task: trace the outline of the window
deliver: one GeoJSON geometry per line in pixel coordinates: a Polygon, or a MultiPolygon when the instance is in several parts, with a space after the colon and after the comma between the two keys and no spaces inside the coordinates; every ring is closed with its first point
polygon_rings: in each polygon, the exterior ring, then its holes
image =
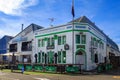
{"type": "Polygon", "coordinates": [[[98,54],[95,54],[95,63],[98,63],[98,54]]]}
{"type": "Polygon", "coordinates": [[[94,40],[92,36],[91,38],[91,44],[93,47],[94,44],[94,40]]]}
{"type": "Polygon", "coordinates": [[[48,38],[47,41],[47,47],[54,46],[54,38],[52,37],[50,38],[48,38]]]}
{"type": "Polygon", "coordinates": [[[102,45],[102,49],[104,49],[104,43],[102,43],[101,47],[102,45]]]}
{"type": "Polygon", "coordinates": [[[39,38],[38,43],[38,47],[41,47],[41,40],[39,38]]]}
{"type": "Polygon", "coordinates": [[[66,63],[66,51],[58,51],[58,63],[66,63]]]}
{"type": "Polygon", "coordinates": [[[86,35],[81,35],[81,42],[82,44],[86,44],[86,35]]]}
{"type": "Polygon", "coordinates": [[[21,46],[22,50],[23,51],[32,51],[32,42],[30,41],[28,42],[22,42],[22,48],[21,46]]]}
{"type": "Polygon", "coordinates": [[[9,48],[10,46],[10,52],[16,52],[17,50],[17,43],[15,44],[10,44],[9,48]]]}
{"type": "Polygon", "coordinates": [[[50,38],[48,38],[47,42],[47,46],[50,46],[50,38]]]}
{"type": "Polygon", "coordinates": [[[52,39],[52,45],[54,45],[54,38],[50,38],[52,39]]]}
{"type": "Polygon", "coordinates": [[[61,45],[61,36],[59,36],[58,39],[58,45],[61,45]]]}
{"type": "Polygon", "coordinates": [[[41,63],[41,53],[39,51],[38,56],[38,63],[41,63]]]}
{"type": "Polygon", "coordinates": [[[58,51],[58,63],[61,63],[61,51],[58,51]]]}
{"type": "Polygon", "coordinates": [[[62,44],[65,44],[66,42],[66,36],[62,36],[62,44]]]}
{"type": "Polygon", "coordinates": [[[93,51],[91,53],[91,61],[94,62],[94,56],[95,58],[93,51]]]}
{"type": "Polygon", "coordinates": [[[44,39],[41,40],[42,42],[41,46],[44,47],[45,46],[45,42],[44,39]]]}
{"type": "Polygon", "coordinates": [[[54,63],[54,58],[53,53],[55,53],[51,51],[49,52],[48,53],[48,63],[50,64],[54,63]]]}
{"type": "Polygon", "coordinates": [[[80,44],[80,35],[76,35],[76,43],[79,44],[80,44]]]}
{"type": "Polygon", "coordinates": [[[77,44],[76,49],[80,48],[85,49],[85,45],[78,45],[77,44]]]}
{"type": "Polygon", "coordinates": [[[42,63],[44,63],[44,52],[42,52],[42,63]]]}
{"type": "Polygon", "coordinates": [[[63,63],[66,63],[66,51],[63,51],[63,53],[62,57],[63,55],[62,59],[63,63]]]}

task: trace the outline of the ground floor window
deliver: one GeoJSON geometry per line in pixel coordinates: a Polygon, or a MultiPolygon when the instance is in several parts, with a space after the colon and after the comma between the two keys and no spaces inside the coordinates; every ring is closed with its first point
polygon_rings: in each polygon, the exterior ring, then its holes
{"type": "Polygon", "coordinates": [[[66,51],[63,51],[63,53],[62,57],[63,55],[62,59],[63,63],[66,63],[66,51]]]}
{"type": "Polygon", "coordinates": [[[58,51],[58,63],[66,63],[66,51],[58,51]]]}
{"type": "Polygon", "coordinates": [[[45,56],[44,58],[45,55],[43,51],[42,53],[42,63],[44,63],[44,62],[45,56]]]}
{"type": "Polygon", "coordinates": [[[41,53],[39,51],[38,56],[38,63],[41,63],[41,53]]]}
{"type": "Polygon", "coordinates": [[[58,51],[58,63],[61,63],[61,51],[58,51]]]}
{"type": "Polygon", "coordinates": [[[48,52],[48,63],[50,64],[54,63],[54,54],[53,56],[54,52],[53,51],[49,51],[51,52],[48,52]]]}

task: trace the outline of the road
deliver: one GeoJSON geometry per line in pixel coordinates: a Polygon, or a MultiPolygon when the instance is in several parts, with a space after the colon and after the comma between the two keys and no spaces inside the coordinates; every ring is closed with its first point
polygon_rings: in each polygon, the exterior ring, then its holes
{"type": "Polygon", "coordinates": [[[120,75],[114,75],[102,74],[92,75],[94,74],[90,75],[92,74],[87,75],[79,74],[45,74],[33,75],[29,75],[17,73],[5,72],[0,72],[0,80],[120,80],[120,75]]]}

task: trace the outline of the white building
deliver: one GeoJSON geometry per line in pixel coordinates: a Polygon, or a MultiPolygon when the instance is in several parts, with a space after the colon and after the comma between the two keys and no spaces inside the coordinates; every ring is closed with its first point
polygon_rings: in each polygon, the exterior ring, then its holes
{"type": "MultiPolygon", "coordinates": [[[[33,46],[34,42],[34,32],[35,30],[43,28],[44,27],[39,26],[35,24],[32,24],[30,25],[24,29],[24,30],[17,34],[14,38],[9,41],[8,46],[8,53],[14,53],[16,57],[16,59],[14,59],[20,62],[31,62],[33,58],[32,56],[34,51],[32,51],[36,48],[33,46]]],[[[9,57],[9,61],[12,61],[12,57],[9,57]]]]}
{"type": "MultiPolygon", "coordinates": [[[[59,26],[36,30],[34,34],[35,34],[35,52],[33,53],[36,53],[38,58],[38,63],[47,64],[83,64],[82,69],[87,70],[91,70],[96,68],[98,63],[110,62],[109,61],[109,53],[112,53],[116,55],[119,54],[118,46],[117,46],[115,42],[114,42],[108,37],[93,23],[87,18],[84,16],[74,20],[74,27],[72,21],[67,24],[59,26]]],[[[34,60],[33,58],[33,62],[35,62],[34,60]]]]}

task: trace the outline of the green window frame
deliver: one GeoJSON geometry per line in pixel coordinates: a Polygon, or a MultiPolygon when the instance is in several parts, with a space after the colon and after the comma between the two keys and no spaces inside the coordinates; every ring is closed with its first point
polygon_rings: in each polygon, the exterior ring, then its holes
{"type": "Polygon", "coordinates": [[[48,38],[47,42],[47,46],[50,46],[50,38],[48,38]]]}
{"type": "Polygon", "coordinates": [[[52,64],[54,61],[53,60],[54,58],[53,53],[55,53],[51,51],[49,52],[48,53],[48,64],[52,64]]]}
{"type": "Polygon", "coordinates": [[[61,36],[59,36],[58,39],[58,45],[61,45],[61,36]]]}
{"type": "Polygon", "coordinates": [[[38,63],[41,63],[41,53],[39,51],[38,56],[38,63]]]}
{"type": "Polygon", "coordinates": [[[76,44],[80,44],[80,35],[76,35],[76,44]]]}
{"type": "Polygon", "coordinates": [[[54,44],[54,38],[51,38],[52,47],[54,44]]]}
{"type": "Polygon", "coordinates": [[[82,44],[86,44],[86,35],[81,35],[81,42],[82,44]]]}
{"type": "Polygon", "coordinates": [[[42,42],[41,46],[44,47],[45,45],[45,40],[43,39],[40,41],[42,42]]]}
{"type": "Polygon", "coordinates": [[[42,63],[44,63],[44,60],[45,56],[44,58],[45,55],[43,51],[42,53],[42,63]]]}
{"type": "Polygon", "coordinates": [[[58,51],[58,63],[61,63],[61,51],[58,51]]]}
{"type": "Polygon", "coordinates": [[[62,44],[66,44],[66,36],[62,36],[62,44]]]}
{"type": "Polygon", "coordinates": [[[63,51],[62,54],[62,62],[65,63],[66,63],[66,51],[63,51]]]}
{"type": "Polygon", "coordinates": [[[38,39],[38,47],[41,47],[41,39],[38,39]]]}
{"type": "Polygon", "coordinates": [[[76,45],[76,49],[80,48],[85,49],[85,45],[76,45]]]}

